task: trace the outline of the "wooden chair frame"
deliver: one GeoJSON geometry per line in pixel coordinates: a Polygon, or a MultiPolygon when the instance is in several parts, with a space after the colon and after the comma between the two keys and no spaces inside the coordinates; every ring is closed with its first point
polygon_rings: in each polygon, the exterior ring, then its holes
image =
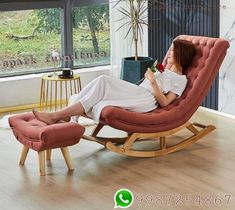
{"type": "MultiPolygon", "coordinates": [[[[117,110],[119,114],[113,115],[111,114],[115,112],[115,108],[108,109],[104,114],[103,119],[101,115],[101,121],[103,124],[99,123],[91,135],[92,136],[83,136],[83,138],[89,140],[97,142],[103,145],[110,150],[117,153],[137,157],[153,157],[165,155],[182,149],[197,141],[198,140],[215,129],[214,125],[208,125],[208,126],[196,123],[192,123],[188,121],[198,108],[208,92],[211,85],[217,74],[229,47],[228,41],[218,38],[214,38],[198,36],[181,35],[175,38],[177,39],[188,40],[195,44],[196,48],[196,54],[194,60],[186,73],[188,80],[188,84],[180,100],[182,103],[178,102],[169,106],[168,113],[163,110],[149,114],[148,119],[150,119],[151,125],[149,126],[156,126],[156,133],[149,133],[147,127],[149,123],[145,120],[139,125],[130,118],[127,117],[135,116],[134,119],[138,118],[133,114],[131,114],[117,110]],[[112,127],[122,128],[125,130],[134,130],[132,133],[128,133],[127,137],[121,138],[102,138],[97,136],[102,127],[107,124],[112,127]],[[156,139],[160,141],[160,149],[150,151],[148,150],[137,150],[131,146],[137,141],[151,140],[155,140],[156,139]],[[185,137],[183,141],[172,146],[167,145],[166,137],[186,128],[193,134],[189,137],[185,137]],[[144,133],[134,133],[135,128],[137,132],[142,129],[142,123],[145,127],[143,130],[144,133]],[[177,118],[173,119],[172,115],[175,111],[179,111],[177,118]],[[193,85],[195,80],[200,81],[193,85]],[[167,122],[168,117],[172,120],[167,122]],[[162,131],[165,124],[165,130],[162,131]],[[200,88],[200,92],[198,95],[198,91],[200,88]],[[188,106],[185,110],[184,106],[188,106]],[[125,115],[127,113],[126,117],[120,115],[125,115]],[[177,108],[174,110],[175,105],[177,108]]],[[[169,53],[169,49],[163,61],[164,68],[170,68],[171,64],[167,60],[169,53]]],[[[140,116],[143,121],[144,117],[140,116]]]]}
{"type": "Polygon", "coordinates": [[[186,122],[186,123],[176,128],[167,131],[163,131],[155,133],[129,133],[127,137],[115,138],[111,138],[101,137],[97,136],[100,131],[105,125],[101,123],[98,124],[90,136],[86,135],[83,135],[82,138],[90,141],[94,141],[104,146],[108,149],[112,151],[117,153],[135,157],[155,157],[165,155],[183,149],[197,141],[215,129],[214,125],[207,125],[207,126],[197,123],[186,122]],[[153,140],[154,139],[160,140],[160,149],[150,151],[136,150],[132,148],[133,144],[137,141],[153,140]],[[193,135],[176,144],[172,146],[167,147],[166,137],[180,131],[185,128],[192,132],[193,135]],[[122,146],[118,145],[122,144],[122,146]]]}

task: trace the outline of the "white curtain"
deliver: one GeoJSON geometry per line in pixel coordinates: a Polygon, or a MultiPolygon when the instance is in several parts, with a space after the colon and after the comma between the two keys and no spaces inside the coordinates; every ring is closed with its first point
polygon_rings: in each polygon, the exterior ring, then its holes
{"type": "MultiPolygon", "coordinates": [[[[111,64],[111,76],[119,78],[120,77],[121,65],[121,61],[123,57],[130,57],[134,55],[134,45],[133,47],[131,32],[130,32],[128,37],[124,38],[127,32],[129,26],[125,26],[118,30],[117,29],[127,21],[126,19],[119,21],[117,21],[121,19],[124,17],[122,13],[116,9],[121,6],[128,9],[128,0],[120,2],[119,4],[114,7],[114,6],[117,1],[115,0],[109,0],[110,16],[110,48],[111,54],[110,58],[111,64]]],[[[139,52],[139,56],[148,56],[148,31],[147,26],[145,27],[144,25],[144,31],[142,39],[142,43],[139,43],[138,48],[139,52]]],[[[147,0],[146,3],[147,5],[147,0]]],[[[147,13],[146,16],[147,18],[147,13]]]]}

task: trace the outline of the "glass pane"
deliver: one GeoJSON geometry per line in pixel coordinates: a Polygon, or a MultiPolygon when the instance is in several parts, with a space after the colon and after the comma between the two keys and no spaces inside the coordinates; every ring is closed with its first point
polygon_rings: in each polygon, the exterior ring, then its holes
{"type": "Polygon", "coordinates": [[[60,16],[60,9],[48,9],[26,10],[20,11],[0,12],[0,76],[6,75],[10,73],[26,73],[30,71],[36,72],[40,70],[61,66],[61,62],[59,56],[61,51],[60,16]]]}
{"type": "Polygon", "coordinates": [[[74,66],[81,65],[93,65],[110,64],[110,43],[109,20],[109,7],[108,3],[103,5],[87,6],[73,8],[73,36],[74,58],[74,66]]]}

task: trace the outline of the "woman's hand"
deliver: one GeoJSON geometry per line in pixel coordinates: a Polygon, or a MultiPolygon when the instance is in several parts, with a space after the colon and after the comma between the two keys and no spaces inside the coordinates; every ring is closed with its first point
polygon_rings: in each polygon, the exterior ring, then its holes
{"type": "Polygon", "coordinates": [[[144,75],[145,77],[146,78],[152,83],[156,81],[155,76],[153,72],[149,67],[148,69],[145,73],[144,75]]]}
{"type": "Polygon", "coordinates": [[[149,69],[145,72],[145,76],[150,82],[151,88],[151,92],[156,99],[158,103],[161,107],[165,107],[177,98],[177,95],[170,91],[165,95],[162,91],[157,83],[154,73],[152,72],[150,68],[147,68],[149,69]]]}

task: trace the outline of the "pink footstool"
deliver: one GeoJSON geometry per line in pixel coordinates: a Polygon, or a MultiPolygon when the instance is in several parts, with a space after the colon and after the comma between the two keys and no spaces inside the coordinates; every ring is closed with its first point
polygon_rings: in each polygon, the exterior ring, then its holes
{"type": "Polygon", "coordinates": [[[51,156],[51,149],[60,148],[64,157],[64,158],[69,170],[74,170],[70,155],[67,147],[78,143],[85,130],[85,128],[78,124],[69,122],[53,124],[54,125],[48,125],[36,119],[32,113],[23,113],[25,114],[20,114],[9,118],[9,123],[17,140],[24,145],[21,156],[19,165],[24,165],[29,149],[30,148],[38,152],[39,157],[40,173],[41,175],[45,175],[45,155],[47,160],[50,160],[51,156]]]}

